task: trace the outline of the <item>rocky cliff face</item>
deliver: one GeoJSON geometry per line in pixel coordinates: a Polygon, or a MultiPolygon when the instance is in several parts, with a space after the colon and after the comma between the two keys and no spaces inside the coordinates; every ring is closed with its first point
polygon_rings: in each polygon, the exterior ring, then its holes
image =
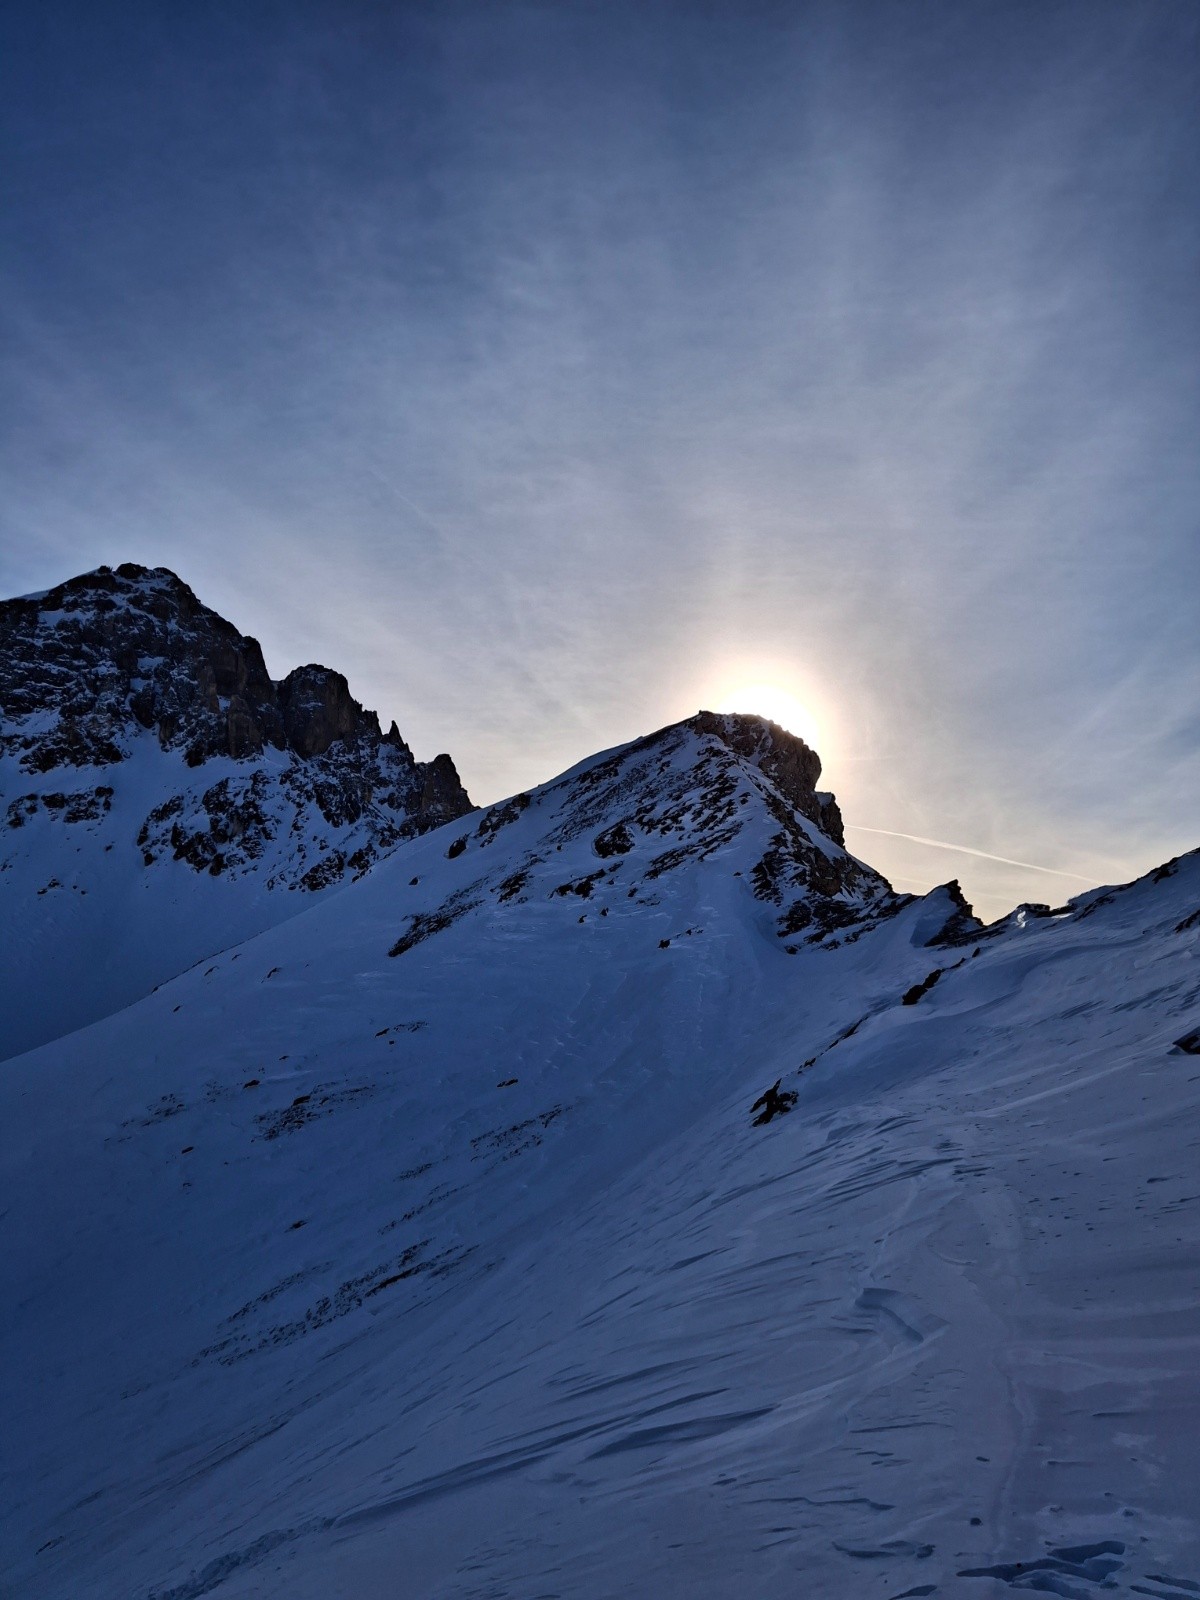
{"type": "Polygon", "coordinates": [[[200,602],[190,588],[171,571],[124,564],[114,570],[102,567],[38,595],[0,602],[0,698],[5,724],[0,730],[0,753],[16,753],[23,771],[46,771],[62,765],[106,765],[122,759],[129,736],[138,728],[153,730],[163,750],[180,749],[191,767],[222,754],[240,760],[271,747],[305,757],[324,754],[333,743],[375,739],[406,750],[394,724],[384,737],[377,716],[353,700],[344,676],[314,663],[297,668],[278,684],[269,678],[259,644],[200,602]]]}
{"type": "MultiPolygon", "coordinates": [[[[54,772],[58,794],[72,769],[113,769],[132,757],[147,732],[164,754],[177,753],[197,777],[173,784],[143,818],[136,837],[147,868],[165,853],[213,875],[251,868],[284,833],[296,846],[274,865],[270,881],[314,890],[362,868],[402,840],[472,809],[449,756],[418,764],[394,725],[383,735],[377,717],[354,700],[343,675],[316,664],[299,667],[277,684],[269,677],[259,645],[209,608],[173,572],[128,564],[85,574],[39,595],[0,603],[0,757],[11,774],[7,787],[54,772]]],[[[31,792],[8,798],[8,826],[18,828],[42,800],[31,782],[31,792]]],[[[69,816],[96,787],[65,795],[60,813],[69,816]]]]}
{"type": "Polygon", "coordinates": [[[815,789],[822,770],[821,758],[802,739],[767,719],[741,714],[700,711],[690,724],[698,731],[717,737],[739,756],[760,769],[785,799],[839,846],[845,845],[842,816],[834,795],[815,789]]]}
{"type": "Polygon", "coordinates": [[[120,1007],[202,958],[303,910],[315,894],[358,876],[399,844],[473,809],[449,755],[419,763],[393,725],[388,731],[352,697],[344,676],[320,665],[301,666],[277,683],[268,674],[259,645],[205,605],[170,571],[127,565],[88,573],[38,595],[0,603],[0,969],[5,973],[5,1004],[0,1007],[0,1058],[120,1007]]]}

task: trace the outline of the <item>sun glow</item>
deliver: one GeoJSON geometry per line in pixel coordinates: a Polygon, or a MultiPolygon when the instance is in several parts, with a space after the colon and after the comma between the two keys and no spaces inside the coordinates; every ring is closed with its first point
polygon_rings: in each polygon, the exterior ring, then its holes
{"type": "Polygon", "coordinates": [[[771,720],[802,739],[812,748],[819,751],[820,732],[816,720],[808,709],[792,694],[774,685],[758,683],[741,687],[723,698],[716,709],[723,712],[743,712],[755,714],[771,720]]]}

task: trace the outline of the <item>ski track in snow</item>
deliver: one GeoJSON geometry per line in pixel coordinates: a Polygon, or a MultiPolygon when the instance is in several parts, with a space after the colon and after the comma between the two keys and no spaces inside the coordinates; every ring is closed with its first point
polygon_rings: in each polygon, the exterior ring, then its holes
{"type": "MultiPolygon", "coordinates": [[[[3,1368],[11,1385],[0,1457],[0,1568],[12,1594],[35,1597],[357,1597],[858,1596],[1200,1594],[1199,1059],[1171,1047],[1200,1017],[1199,927],[1200,857],[1058,918],[1024,918],[950,950],[924,944],[952,908],[934,892],[853,940],[788,955],[747,883],[766,836],[751,827],[648,878],[658,844],[600,859],[591,842],[661,768],[639,754],[585,814],[565,779],[489,833],[475,815],[402,847],[361,882],[178,977],[135,1005],[0,1068],[3,1368]],[[799,1097],[791,1113],[752,1127],[749,1105],[777,1077],[799,1097]],[[392,958],[387,951],[450,903],[458,914],[392,958]],[[941,970],[912,1005],[900,997],[941,970]]],[[[669,758],[686,777],[690,746],[669,758]]]]}

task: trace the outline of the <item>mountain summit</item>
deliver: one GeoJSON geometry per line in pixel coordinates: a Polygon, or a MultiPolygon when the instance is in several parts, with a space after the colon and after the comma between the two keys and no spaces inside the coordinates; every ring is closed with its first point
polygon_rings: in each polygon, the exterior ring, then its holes
{"type": "Polygon", "coordinates": [[[19,995],[38,977],[57,976],[57,1005],[34,1016],[18,1004],[0,1023],[0,1055],[27,1047],[127,1002],[205,955],[297,911],[306,897],[358,875],[400,843],[473,809],[449,755],[418,763],[395,726],[382,733],[377,716],[354,701],[344,676],[321,665],[302,665],[277,682],[269,678],[259,644],[206,606],[174,572],[126,564],[81,575],[43,593],[0,602],[0,878],[10,910],[0,952],[19,995]]]}
{"type": "Polygon", "coordinates": [[[0,754],[16,756],[21,771],[35,773],[66,767],[105,767],[130,756],[130,740],[143,730],[153,731],[162,751],[179,751],[190,768],[223,756],[239,761],[271,749],[306,758],[323,755],[334,743],[389,747],[415,777],[405,811],[431,826],[471,808],[447,755],[427,765],[415,763],[394,722],[382,735],[377,715],[356,703],[342,674],[314,664],[298,667],[277,683],[269,678],[259,644],[209,608],[171,570],[124,564],[113,570],[104,566],[36,595],[0,602],[0,685],[5,721],[0,731],[0,754]]]}

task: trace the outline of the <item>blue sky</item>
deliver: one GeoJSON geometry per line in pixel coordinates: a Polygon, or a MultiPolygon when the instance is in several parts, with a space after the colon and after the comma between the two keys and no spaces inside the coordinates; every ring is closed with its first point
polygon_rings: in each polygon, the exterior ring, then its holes
{"type": "Polygon", "coordinates": [[[0,21],[0,129],[5,177],[0,294],[0,593],[25,592],[107,560],[166,564],[264,646],[273,672],[313,658],[345,670],[358,696],[398,722],[420,756],[450,749],[476,798],[489,800],[761,680],[804,700],[848,821],[891,833],[850,835],[852,846],[909,889],[957,875],[987,910],[1130,874],[1200,842],[1200,451],[1199,10],[1186,0],[1001,3],[365,4],[13,6],[0,21]],[[1078,875],[1058,878],[890,837],[908,833],[1078,875]]]}

